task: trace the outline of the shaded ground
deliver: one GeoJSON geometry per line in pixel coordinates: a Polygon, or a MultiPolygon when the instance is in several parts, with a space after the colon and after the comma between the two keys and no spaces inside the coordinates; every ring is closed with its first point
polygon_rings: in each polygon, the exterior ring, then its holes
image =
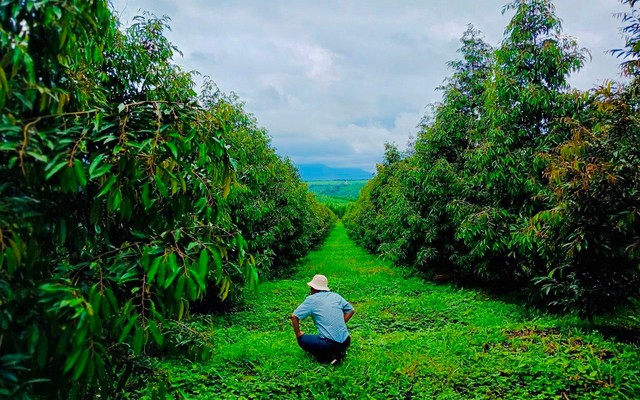
{"type": "MultiPolygon", "coordinates": [[[[640,398],[640,350],[637,345],[605,339],[600,333],[576,326],[585,326],[572,318],[557,318],[492,299],[478,292],[428,283],[365,253],[347,238],[343,226],[338,225],[323,247],[303,260],[298,273],[289,280],[264,283],[242,311],[213,319],[213,336],[218,350],[212,362],[192,363],[180,360],[170,360],[162,363],[176,395],[180,393],[187,398],[224,398],[409,399],[431,398],[464,399],[472,398],[539,399],[640,398]],[[290,314],[309,292],[305,284],[316,272],[328,275],[330,287],[355,305],[356,313],[349,325],[352,338],[352,346],[345,361],[337,366],[319,364],[298,349],[289,321],[290,314]]],[[[302,329],[309,333],[315,332],[311,320],[304,320],[302,329]]]]}

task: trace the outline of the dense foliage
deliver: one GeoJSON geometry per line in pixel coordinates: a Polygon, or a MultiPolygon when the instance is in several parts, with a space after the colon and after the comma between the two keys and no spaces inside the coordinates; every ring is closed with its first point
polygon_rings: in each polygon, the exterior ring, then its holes
{"type": "MultiPolygon", "coordinates": [[[[279,159],[267,144],[266,133],[240,108],[206,101],[196,95],[191,73],[183,71],[171,61],[177,50],[163,35],[167,20],[149,16],[139,17],[131,27],[121,31],[105,1],[58,0],[38,1],[0,2],[1,31],[0,100],[0,396],[19,398],[37,394],[52,398],[110,397],[121,391],[130,376],[149,366],[145,358],[163,351],[185,351],[194,358],[211,357],[211,346],[178,321],[188,316],[190,303],[213,291],[221,300],[242,283],[256,287],[259,269],[290,262],[304,254],[327,235],[334,216],[315,202],[289,162],[279,159]],[[258,200],[271,203],[266,220],[249,215],[258,200]],[[272,173],[252,181],[250,168],[273,167],[272,173]],[[271,240],[260,239],[261,233],[278,231],[271,240]],[[243,146],[262,147],[256,155],[243,146]]],[[[163,391],[161,383],[151,389],[163,391]]]]}
{"type": "Polygon", "coordinates": [[[362,188],[369,180],[330,180],[326,181],[311,181],[307,183],[311,192],[315,194],[318,200],[329,208],[338,218],[342,218],[345,214],[349,205],[357,199],[362,188]]]}
{"type": "Polygon", "coordinates": [[[569,88],[567,76],[581,68],[588,54],[573,38],[563,35],[551,0],[514,0],[504,8],[515,13],[495,51],[482,41],[479,32],[470,27],[462,38],[461,60],[449,64],[454,74],[444,82],[442,103],[436,104],[426,118],[414,148],[405,155],[390,145],[376,175],[344,218],[351,237],[371,251],[383,253],[389,259],[425,270],[478,280],[511,289],[521,288],[530,292],[532,301],[542,301],[560,310],[576,311],[587,318],[639,298],[638,248],[640,239],[638,181],[640,137],[637,117],[638,103],[638,12],[635,1],[624,1],[632,10],[622,17],[628,37],[626,47],[612,52],[627,58],[622,68],[631,81],[627,84],[608,84],[584,93],[569,88]]]}
{"type": "Polygon", "coordinates": [[[287,271],[287,267],[325,239],[335,222],[335,217],[329,209],[321,205],[302,182],[297,170],[290,160],[279,157],[270,145],[270,140],[265,130],[257,125],[255,118],[245,112],[242,105],[234,95],[226,96],[212,85],[206,85],[202,100],[225,126],[230,128],[223,136],[230,147],[229,151],[236,165],[236,185],[229,195],[232,222],[240,229],[248,240],[250,252],[255,256],[262,273],[273,275],[287,271]]]}
{"type": "Polygon", "coordinates": [[[340,199],[347,201],[355,201],[358,197],[361,190],[368,180],[328,180],[326,181],[311,181],[307,182],[310,191],[319,196],[325,196],[333,198],[340,199]]]}

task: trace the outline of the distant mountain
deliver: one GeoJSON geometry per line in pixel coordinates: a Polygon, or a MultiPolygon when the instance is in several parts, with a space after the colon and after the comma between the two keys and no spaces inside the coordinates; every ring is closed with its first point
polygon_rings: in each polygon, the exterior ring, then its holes
{"type": "Polygon", "coordinates": [[[372,178],[373,174],[365,170],[354,168],[337,168],[331,167],[321,164],[302,164],[297,166],[303,181],[334,180],[349,180],[368,179],[372,178]]]}

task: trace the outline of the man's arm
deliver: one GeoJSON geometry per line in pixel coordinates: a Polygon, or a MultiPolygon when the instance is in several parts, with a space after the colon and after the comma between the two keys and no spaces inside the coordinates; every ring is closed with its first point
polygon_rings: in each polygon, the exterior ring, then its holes
{"type": "Polygon", "coordinates": [[[297,316],[293,314],[291,316],[291,321],[296,337],[297,338],[301,337],[305,333],[301,331],[299,327],[299,320],[297,316]]]}
{"type": "Polygon", "coordinates": [[[344,322],[347,323],[353,315],[355,312],[355,310],[351,310],[350,312],[344,314],[344,322]]]}

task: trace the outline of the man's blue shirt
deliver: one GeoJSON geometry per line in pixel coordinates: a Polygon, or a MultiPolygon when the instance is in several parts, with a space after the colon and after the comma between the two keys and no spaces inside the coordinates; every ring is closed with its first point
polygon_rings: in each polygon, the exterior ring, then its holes
{"type": "Polygon", "coordinates": [[[344,321],[344,314],[348,313],[354,310],[352,306],[343,298],[339,294],[328,291],[321,291],[306,297],[305,301],[292,313],[301,320],[311,315],[321,337],[327,338],[340,343],[343,343],[349,335],[346,324],[344,321]]]}

